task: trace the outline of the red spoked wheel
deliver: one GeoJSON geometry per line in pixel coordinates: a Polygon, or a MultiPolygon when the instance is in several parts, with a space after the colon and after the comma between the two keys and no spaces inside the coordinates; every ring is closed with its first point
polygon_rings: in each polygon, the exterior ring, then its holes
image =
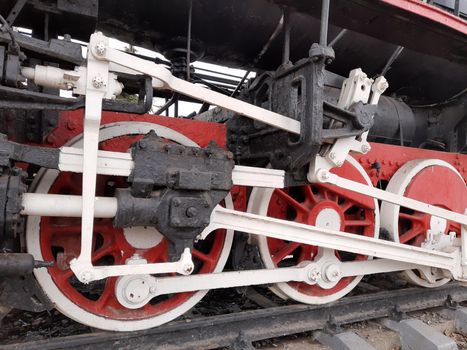
{"type": "MultiPolygon", "coordinates": [[[[379,213],[377,201],[369,197],[335,187],[331,185],[316,184],[272,190],[255,188],[252,192],[249,202],[249,211],[254,213],[329,229],[372,237],[377,237],[379,232],[379,213]]],[[[257,236],[256,240],[265,266],[269,268],[295,266],[305,261],[314,261],[317,257],[320,247],[261,236],[257,236]]],[[[356,286],[363,276],[342,278],[337,284],[328,289],[315,285],[311,285],[301,282],[278,283],[271,289],[279,295],[289,297],[298,301],[311,304],[319,304],[334,301],[348,293],[356,286]]],[[[371,185],[371,181],[361,166],[354,159],[349,157],[342,167],[331,170],[337,175],[366,184],[371,185]]],[[[367,260],[367,256],[338,251],[334,251],[335,256],[341,261],[367,260]]]]}
{"type": "MultiPolygon", "coordinates": [[[[467,201],[467,188],[464,180],[452,165],[443,161],[435,159],[421,159],[407,162],[394,174],[385,190],[449,210],[464,214],[467,201]]],[[[442,249],[443,245],[450,244],[450,237],[460,237],[461,231],[460,224],[388,203],[384,201],[381,207],[381,226],[388,231],[394,241],[418,247],[423,246],[429,249],[442,249]],[[431,232],[433,239],[428,238],[428,232],[431,232]],[[441,241],[440,236],[444,236],[441,241]]],[[[427,268],[423,270],[412,270],[403,272],[403,277],[412,283],[426,287],[437,287],[447,283],[450,279],[445,277],[441,270],[434,268],[427,268]]]]}
{"type": "MultiPolygon", "coordinates": [[[[77,280],[69,266],[70,261],[78,256],[80,251],[81,218],[47,217],[29,217],[27,224],[27,248],[38,260],[55,261],[55,266],[47,269],[35,270],[37,280],[51,300],[61,312],[81,323],[101,329],[124,331],[150,328],[167,322],[183,314],[198,302],[208,291],[202,291],[160,296],[153,299],[147,304],[137,309],[127,309],[119,303],[115,294],[116,276],[84,285],[77,280]]],[[[112,219],[95,219],[94,225],[92,261],[95,266],[103,265],[124,264],[127,259],[137,254],[151,263],[168,262],[168,242],[155,228],[134,227],[126,230],[112,227],[112,219]]],[[[162,137],[182,144],[193,145],[192,141],[170,129],[150,123],[127,123],[123,122],[110,125],[100,131],[104,141],[99,144],[101,150],[126,152],[131,144],[153,129],[162,137]]],[[[197,242],[192,253],[195,265],[195,273],[209,273],[218,272],[223,269],[231,247],[233,233],[221,229],[210,234],[206,239],[197,242]]],[[[81,195],[81,174],[69,173],[48,170],[40,173],[35,181],[35,192],[58,194],[81,195]]],[[[97,179],[96,196],[112,196],[116,188],[127,186],[124,178],[98,175],[97,179]]],[[[80,140],[75,140],[73,144],[78,147],[80,140]]]]}

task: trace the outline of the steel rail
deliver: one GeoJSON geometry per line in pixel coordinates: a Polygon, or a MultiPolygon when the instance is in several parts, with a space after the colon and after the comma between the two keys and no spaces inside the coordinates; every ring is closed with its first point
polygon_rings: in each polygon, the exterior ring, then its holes
{"type": "Polygon", "coordinates": [[[127,333],[97,332],[38,341],[11,344],[0,346],[0,350],[20,350],[39,349],[43,350],[62,349],[94,349],[99,347],[117,349],[150,349],[159,348],[175,350],[200,348],[207,349],[229,346],[238,342],[251,342],[331,327],[338,327],[342,325],[367,320],[393,316],[402,313],[417,311],[436,307],[447,306],[467,300],[467,288],[457,283],[452,283],[435,289],[413,288],[391,291],[386,291],[343,298],[338,302],[325,305],[314,306],[299,304],[275,307],[264,309],[245,311],[222,315],[196,318],[189,321],[177,321],[155,328],[143,331],[127,333]]]}

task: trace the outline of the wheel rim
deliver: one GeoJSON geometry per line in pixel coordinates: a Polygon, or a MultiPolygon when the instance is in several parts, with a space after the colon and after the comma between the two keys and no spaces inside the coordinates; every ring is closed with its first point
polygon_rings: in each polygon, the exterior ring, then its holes
{"type": "MultiPolygon", "coordinates": [[[[27,224],[27,248],[37,259],[58,262],[56,267],[35,270],[36,279],[60,312],[80,322],[96,328],[124,331],[150,328],[169,321],[184,313],[197,303],[208,291],[202,291],[176,294],[156,298],[140,309],[126,309],[117,301],[114,293],[116,278],[109,278],[103,281],[97,281],[87,286],[79,284],[69,268],[69,261],[80,253],[80,218],[71,218],[29,217],[27,224]]],[[[96,219],[93,238],[93,263],[97,265],[102,264],[122,264],[135,253],[139,253],[150,262],[167,262],[167,240],[154,229],[140,228],[131,232],[113,228],[110,219],[96,219]]],[[[159,136],[190,146],[195,145],[192,141],[170,129],[150,123],[122,123],[107,125],[101,132],[100,149],[124,152],[129,148],[130,144],[151,130],[155,130],[159,136]]],[[[197,273],[208,273],[221,271],[229,254],[233,233],[229,231],[219,230],[196,244],[193,255],[197,273]]],[[[37,193],[54,193],[81,194],[81,174],[63,173],[48,169],[37,176],[34,186],[37,193]]],[[[106,176],[98,176],[96,190],[96,195],[110,195],[112,182],[114,187],[122,187],[125,179],[106,176]]],[[[75,147],[80,145],[81,139],[76,139],[71,142],[75,147]]],[[[232,207],[231,198],[226,198],[227,206],[232,207]]]]}
{"type": "MultiPolygon", "coordinates": [[[[434,159],[422,159],[408,162],[397,171],[389,182],[386,190],[404,196],[459,213],[463,213],[467,202],[467,190],[463,178],[452,165],[443,161],[434,159]]],[[[427,237],[427,232],[433,225],[431,215],[417,212],[383,201],[381,208],[381,226],[387,230],[394,241],[420,247],[427,237]]],[[[445,277],[439,269],[427,269],[422,273],[417,270],[403,271],[403,277],[412,283],[426,287],[437,287],[445,284],[451,280],[445,277]]],[[[459,238],[461,231],[460,224],[448,220],[445,226],[444,233],[455,232],[459,238]]]]}
{"type": "MultiPolygon", "coordinates": [[[[314,184],[281,190],[275,190],[254,188],[250,197],[248,210],[254,213],[342,231],[373,237],[377,237],[379,230],[379,213],[377,201],[369,197],[357,194],[353,192],[340,189],[331,185],[314,184]]],[[[319,251],[317,247],[260,236],[256,236],[256,240],[264,263],[268,268],[296,265],[303,261],[313,261],[319,251]]],[[[342,278],[333,288],[325,289],[319,286],[296,282],[280,283],[271,288],[275,292],[279,291],[279,295],[285,295],[298,301],[313,304],[320,304],[336,300],[348,293],[356,286],[363,276],[342,278]]],[[[350,156],[342,167],[331,171],[337,175],[363,183],[371,185],[371,181],[361,166],[350,156]]],[[[367,260],[367,256],[351,254],[344,252],[334,252],[340,261],[367,260]]]]}

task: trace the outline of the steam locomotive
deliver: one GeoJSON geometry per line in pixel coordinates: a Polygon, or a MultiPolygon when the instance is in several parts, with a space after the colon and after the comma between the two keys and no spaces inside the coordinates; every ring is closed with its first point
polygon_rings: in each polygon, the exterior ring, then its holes
{"type": "Polygon", "coordinates": [[[186,313],[212,289],[266,284],[279,297],[309,304],[321,304],[338,300],[353,290],[365,275],[398,272],[410,283],[429,288],[467,279],[467,27],[465,2],[402,0],[313,0],[180,0],[166,1],[80,0],[3,0],[0,4],[0,209],[0,306],[36,311],[54,308],[77,321],[99,329],[122,331],[147,329],[166,323],[186,313]],[[241,76],[198,66],[197,61],[244,70],[241,76]],[[113,38],[129,44],[127,51],[114,48],[113,38]],[[194,113],[180,113],[182,103],[189,103],[194,113]]]}

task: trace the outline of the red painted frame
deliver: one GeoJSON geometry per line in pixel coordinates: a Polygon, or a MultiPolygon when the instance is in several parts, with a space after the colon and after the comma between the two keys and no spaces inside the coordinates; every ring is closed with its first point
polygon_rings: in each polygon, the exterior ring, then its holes
{"type": "Polygon", "coordinates": [[[380,0],[383,2],[390,5],[411,13],[420,16],[424,17],[432,21],[447,27],[449,27],[459,32],[467,35],[467,21],[466,21],[459,17],[447,12],[440,8],[423,2],[419,0],[380,0]]]}
{"type": "MultiPolygon", "coordinates": [[[[389,180],[402,165],[411,160],[418,159],[440,159],[452,164],[459,172],[467,183],[467,155],[398,146],[376,143],[371,143],[372,149],[367,155],[352,154],[365,169],[375,185],[379,180],[389,180]],[[379,173],[374,166],[377,161],[380,166],[379,173]]],[[[101,125],[121,121],[135,121],[159,124],[170,128],[183,134],[204,147],[212,140],[222,147],[226,146],[226,128],[224,124],[151,115],[140,115],[112,112],[103,112],[101,125]]],[[[69,140],[83,132],[83,110],[61,112],[57,126],[46,139],[46,144],[51,147],[61,147],[69,140]]]]}

